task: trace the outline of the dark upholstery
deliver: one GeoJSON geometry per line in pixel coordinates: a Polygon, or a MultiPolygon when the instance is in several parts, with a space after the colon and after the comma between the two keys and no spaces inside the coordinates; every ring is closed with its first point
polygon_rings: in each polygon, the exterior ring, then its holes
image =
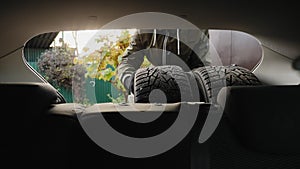
{"type": "MultiPolygon", "coordinates": [[[[171,107],[163,114],[159,118],[154,121],[144,125],[127,121],[114,109],[111,109],[110,104],[102,103],[82,109],[83,113],[73,110],[75,105],[66,104],[54,105],[48,112],[49,117],[47,124],[49,127],[49,131],[44,139],[51,143],[50,148],[55,159],[52,163],[47,166],[49,168],[54,168],[58,166],[65,166],[62,168],[127,168],[136,168],[151,169],[155,168],[159,169],[172,168],[190,168],[191,144],[197,140],[196,135],[201,129],[210,106],[209,104],[201,104],[196,123],[194,127],[187,137],[172,149],[164,153],[157,156],[146,158],[129,158],[118,156],[107,151],[98,146],[85,132],[81,126],[78,118],[82,119],[81,123],[92,123],[99,116],[103,115],[109,124],[121,133],[134,137],[146,137],[157,134],[162,131],[160,128],[167,129],[177,117],[177,109],[171,107]]],[[[138,110],[138,112],[132,111],[131,113],[140,113],[138,110]]],[[[120,107],[120,111],[126,111],[120,107]]],[[[145,111],[145,113],[156,113],[154,112],[149,112],[145,111]]],[[[144,108],[147,110],[148,106],[144,108]]],[[[133,149],[132,151],[137,151],[133,149]]]]}
{"type": "Polygon", "coordinates": [[[81,113],[82,113],[85,107],[83,105],[75,103],[64,103],[62,104],[52,104],[45,112],[45,117],[43,121],[42,132],[40,135],[40,138],[37,146],[37,154],[42,155],[36,158],[36,163],[39,168],[47,169],[51,169],[55,168],[62,169],[75,168],[80,162],[79,158],[81,158],[86,154],[81,154],[79,149],[85,149],[90,146],[86,144],[79,140],[88,140],[87,136],[82,129],[76,117],[81,113]]]}
{"type": "Polygon", "coordinates": [[[197,160],[192,161],[200,166],[205,166],[203,167],[192,168],[195,169],[300,169],[300,154],[293,154],[285,155],[287,154],[270,153],[266,153],[250,149],[246,146],[243,143],[234,131],[235,127],[229,124],[226,115],[222,120],[217,129],[212,136],[206,143],[197,145],[198,153],[199,154],[195,157],[197,160]]]}
{"type": "Polygon", "coordinates": [[[237,87],[230,87],[224,88],[220,91],[219,100],[219,104],[224,104],[224,100],[226,99],[225,110],[224,110],[228,117],[229,121],[233,126],[235,131],[245,146],[252,150],[268,153],[287,154],[300,153],[300,109],[299,104],[300,90],[300,86],[297,85],[293,86],[265,86],[249,87],[245,86],[237,87]]]}
{"type": "Polygon", "coordinates": [[[203,144],[198,144],[193,147],[194,151],[192,165],[196,167],[192,169],[284,169],[300,169],[300,140],[299,136],[300,130],[300,115],[299,106],[300,86],[232,86],[223,88],[220,92],[218,98],[218,102],[221,106],[220,111],[224,110],[223,117],[213,135],[203,144]]]}
{"type": "MultiPolygon", "coordinates": [[[[104,113],[105,104],[94,105],[90,107],[100,106],[102,111],[91,112],[89,108],[84,107],[83,105],[72,103],[63,103],[57,104],[57,91],[48,84],[36,83],[28,84],[1,84],[2,107],[1,138],[1,152],[3,161],[2,165],[7,165],[11,168],[16,168],[21,164],[23,168],[44,169],[55,169],[98,168],[138,168],[151,169],[156,168],[160,169],[171,168],[190,168],[191,152],[191,143],[197,141],[197,135],[200,131],[210,106],[209,104],[201,104],[196,123],[191,132],[178,144],[172,149],[164,153],[157,156],[146,158],[126,158],[108,152],[100,147],[88,136],[80,125],[79,118],[86,117],[91,120],[100,115],[104,115],[106,120],[117,130],[124,134],[134,137],[147,137],[161,133],[168,128],[177,117],[178,113],[178,109],[168,109],[156,120],[148,124],[143,125],[126,121],[117,111],[108,109],[104,113]]],[[[147,111],[144,113],[156,113],[147,111]]],[[[190,113],[188,110],[183,113],[190,113]]]]}
{"type": "MultiPolygon", "coordinates": [[[[125,122],[115,111],[97,112],[78,104],[72,103],[57,104],[57,92],[47,84],[1,84],[2,107],[1,136],[1,145],[2,165],[9,165],[9,168],[15,168],[21,164],[25,168],[41,168],[45,169],[60,168],[66,169],[71,168],[142,168],[146,169],[161,168],[224,169],[230,168],[241,169],[300,169],[299,130],[299,115],[297,99],[300,95],[299,86],[235,86],[222,89],[219,94],[218,102],[225,111],[223,118],[213,135],[204,144],[198,144],[197,140],[208,112],[211,107],[209,104],[201,104],[196,123],[188,136],[172,149],[165,153],[154,157],[138,159],[133,159],[121,157],[108,152],[100,147],[90,139],[81,126],[78,117],[86,117],[90,120],[99,115],[104,115],[107,121],[118,130],[122,130],[126,134],[139,137],[143,137],[162,132],[155,127],[146,125],[137,127],[130,123],[125,122]]],[[[152,123],[166,129],[176,117],[176,111],[171,111],[152,123]]]]}
{"type": "Polygon", "coordinates": [[[164,153],[154,157],[137,159],[135,158],[125,158],[108,152],[97,145],[85,132],[81,126],[78,117],[92,117],[90,119],[100,115],[104,115],[107,121],[118,130],[134,137],[146,137],[163,132],[163,129],[167,129],[177,117],[177,110],[165,112],[159,119],[146,125],[135,124],[130,122],[127,122],[114,110],[106,112],[90,112],[89,109],[80,104],[70,103],[63,103],[57,104],[57,91],[48,84],[32,83],[28,84],[1,84],[2,107],[1,138],[1,145],[2,165],[6,165],[10,168],[18,168],[20,165],[25,168],[40,169],[50,169],[103,168],[141,168],[148,169],[159,168],[163,169],[168,168],[190,168],[190,155],[191,143],[197,140],[196,136],[204,122],[205,118],[210,107],[210,104],[201,104],[196,123],[191,132],[177,145],[172,149],[164,153]]]}
{"type": "Polygon", "coordinates": [[[20,165],[20,163],[32,169],[35,164],[35,158],[40,155],[36,153],[37,148],[36,146],[39,142],[40,134],[43,122],[43,114],[50,106],[52,104],[56,103],[57,99],[57,94],[55,89],[48,84],[40,83],[29,83],[25,84],[9,83],[0,83],[1,103],[1,149],[1,154],[4,162],[15,160],[13,163],[9,163],[10,168],[14,168],[14,165],[20,165]]]}

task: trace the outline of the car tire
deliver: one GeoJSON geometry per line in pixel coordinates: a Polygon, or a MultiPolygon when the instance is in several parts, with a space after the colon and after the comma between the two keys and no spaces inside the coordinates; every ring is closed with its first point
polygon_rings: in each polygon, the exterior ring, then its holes
{"type": "Polygon", "coordinates": [[[202,101],[212,103],[216,103],[217,96],[222,87],[229,86],[249,86],[261,85],[261,82],[259,80],[252,72],[245,68],[235,65],[231,65],[227,66],[207,66],[198,68],[193,70],[193,72],[197,80],[199,87],[200,93],[200,97],[204,99],[202,101]]]}
{"type": "Polygon", "coordinates": [[[192,93],[189,81],[187,74],[183,71],[181,67],[172,65],[166,65],[164,66],[157,66],[145,68],[141,68],[137,70],[135,74],[134,85],[134,102],[139,103],[162,102],[172,103],[186,101],[191,98],[192,93]],[[161,96],[157,95],[150,99],[148,98],[155,89],[162,91],[165,95],[166,101],[163,101],[161,96]]]}

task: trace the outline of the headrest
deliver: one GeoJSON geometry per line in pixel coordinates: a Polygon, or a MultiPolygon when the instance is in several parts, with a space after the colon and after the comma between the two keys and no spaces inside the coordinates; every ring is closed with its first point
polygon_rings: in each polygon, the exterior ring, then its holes
{"type": "Polygon", "coordinates": [[[243,144],[253,150],[269,153],[284,153],[289,154],[300,153],[300,107],[299,103],[300,93],[300,86],[296,85],[286,85],[282,86],[234,86],[222,88],[218,96],[218,103],[224,108],[225,116],[227,116],[231,125],[243,144]]]}
{"type": "Polygon", "coordinates": [[[56,103],[56,102],[58,98],[57,92],[50,84],[42,83],[23,83],[25,84],[17,83],[0,83],[0,87],[1,95],[3,98],[1,99],[4,106],[13,105],[15,104],[19,106],[10,106],[10,108],[18,109],[22,110],[27,109],[37,109],[41,108],[44,109],[44,108],[49,106],[52,104],[56,103]]]}

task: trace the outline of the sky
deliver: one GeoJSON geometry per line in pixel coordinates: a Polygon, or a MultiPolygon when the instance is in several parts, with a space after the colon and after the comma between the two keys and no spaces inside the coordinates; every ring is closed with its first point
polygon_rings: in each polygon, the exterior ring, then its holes
{"type": "MultiPolygon", "coordinates": [[[[83,48],[90,39],[96,34],[98,30],[85,30],[81,31],[77,31],[78,50],[80,54],[83,48]]],[[[72,36],[73,31],[62,31],[64,32],[59,32],[55,39],[50,46],[52,47],[57,46],[61,46],[60,39],[61,38],[63,38],[65,43],[69,44],[70,47],[75,48],[75,41],[73,35],[72,36]]]]}
{"type": "MultiPolygon", "coordinates": [[[[104,34],[116,35],[120,34],[122,30],[80,30],[82,31],[77,31],[77,35],[78,49],[79,55],[83,53],[83,48],[87,48],[91,49],[88,51],[91,52],[96,49],[99,49],[99,44],[96,43],[95,40],[99,35],[104,34]]],[[[74,31],[62,31],[64,32],[59,32],[59,33],[55,39],[50,46],[52,47],[57,46],[61,46],[62,43],[60,41],[61,38],[63,38],[65,43],[69,44],[69,47],[75,48],[76,47],[74,38],[73,33],[74,35],[74,31]]],[[[136,30],[133,29],[132,30],[128,30],[132,33],[136,30]]]]}

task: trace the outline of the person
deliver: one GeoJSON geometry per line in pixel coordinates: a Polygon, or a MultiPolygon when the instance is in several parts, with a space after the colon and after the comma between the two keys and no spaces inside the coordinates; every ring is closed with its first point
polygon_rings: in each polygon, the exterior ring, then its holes
{"type": "Polygon", "coordinates": [[[159,29],[155,29],[151,30],[146,29],[144,30],[138,30],[133,36],[130,44],[126,50],[118,67],[117,68],[117,75],[125,87],[129,92],[133,93],[133,87],[134,75],[136,71],[140,67],[143,62],[145,56],[154,66],[163,65],[177,65],[181,67],[184,71],[189,71],[198,67],[211,65],[211,60],[209,56],[209,33],[207,29],[199,30],[159,29]]]}

